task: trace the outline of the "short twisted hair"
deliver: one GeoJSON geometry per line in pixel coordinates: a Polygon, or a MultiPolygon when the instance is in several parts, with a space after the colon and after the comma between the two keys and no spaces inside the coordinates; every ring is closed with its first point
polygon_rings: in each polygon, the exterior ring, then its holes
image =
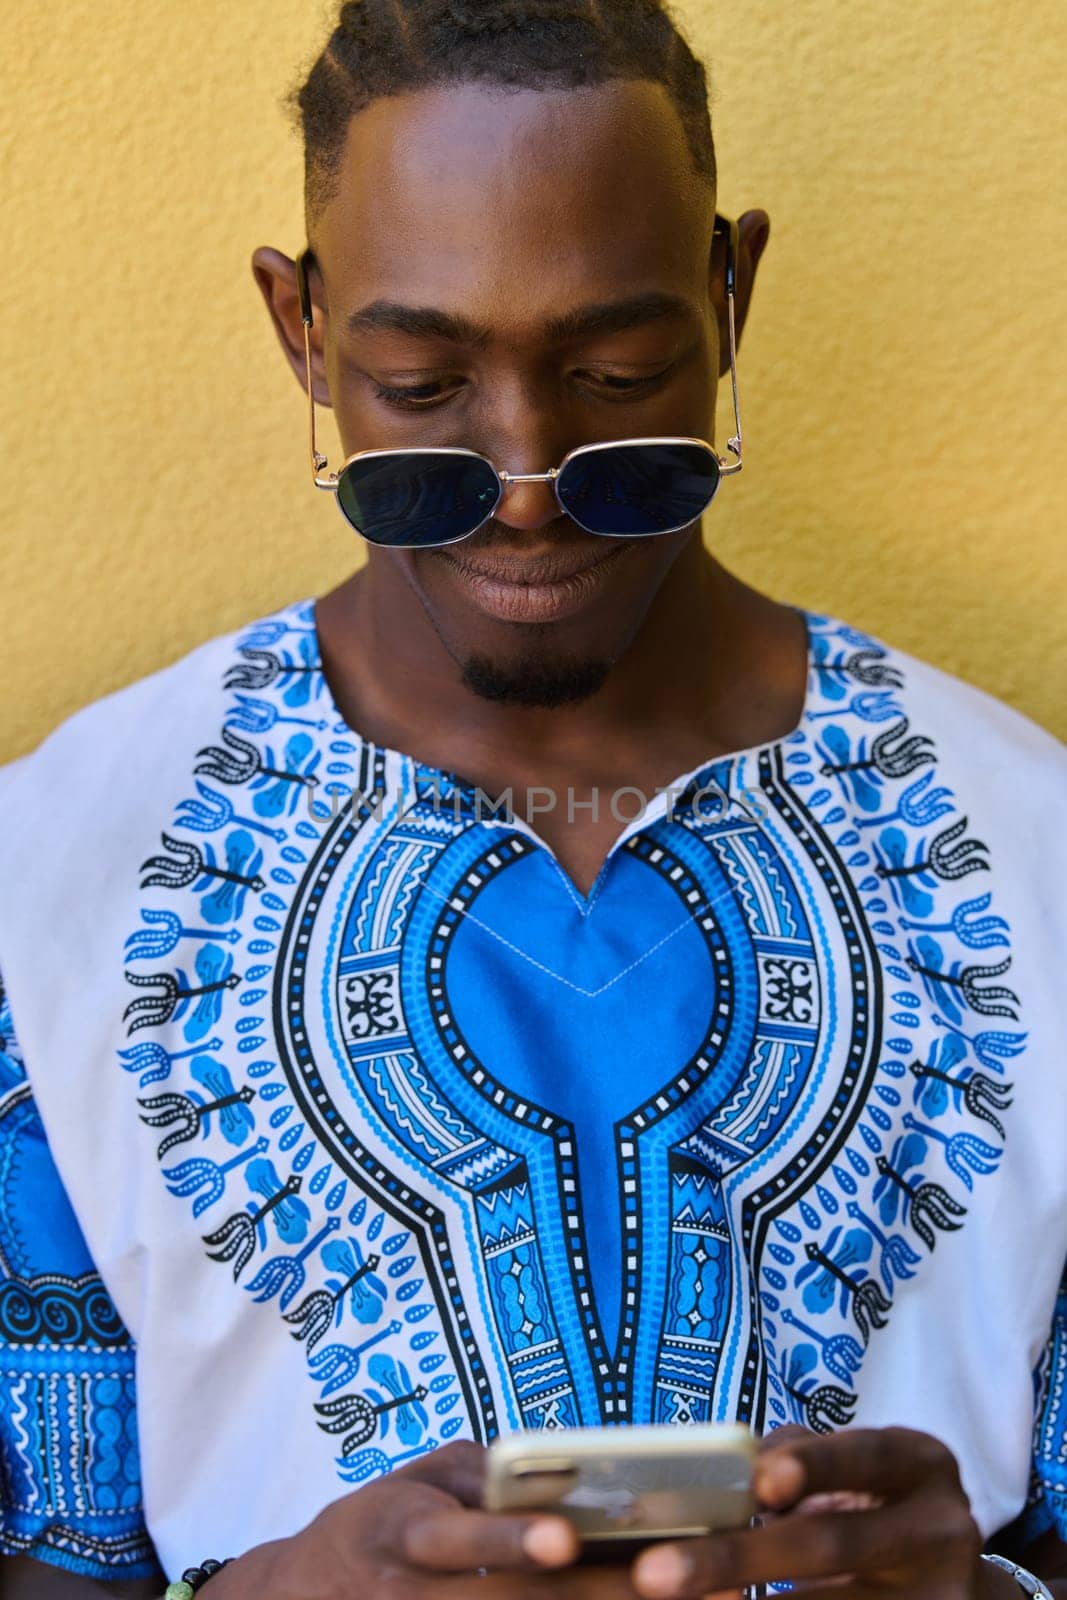
{"type": "Polygon", "coordinates": [[[651,81],[663,85],[677,109],[696,171],[714,187],[716,167],[704,69],[661,0],[346,0],[330,38],[303,83],[289,93],[287,103],[304,138],[305,208],[309,220],[319,214],[335,193],[348,125],[353,115],[378,98],[447,82],[480,81],[517,89],[582,87],[619,79],[651,81]]]}

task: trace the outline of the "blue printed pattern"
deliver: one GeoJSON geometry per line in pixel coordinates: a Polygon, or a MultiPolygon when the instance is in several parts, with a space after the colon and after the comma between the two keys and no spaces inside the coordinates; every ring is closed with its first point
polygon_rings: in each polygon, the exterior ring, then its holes
{"type": "Polygon", "coordinates": [[[828,1429],[850,1421],[866,1349],[890,1325],[895,1285],[924,1271],[941,1232],[964,1227],[969,1193],[999,1163],[1012,1091],[1004,1067],[1023,1050],[1006,923],[970,885],[991,863],[940,777],[933,741],[912,729],[900,699],[903,677],[879,644],[829,619],[808,616],[814,678],[803,728],[776,746],[708,765],[666,817],[629,835],[585,904],[570,890],[552,915],[540,911],[553,863],[527,835],[478,814],[473,789],[402,757],[406,803],[386,792],[390,753],[355,740],[337,713],[318,667],[310,601],[252,625],[225,680],[233,701],[141,880],[153,894],[127,947],[132,998],[122,1063],[143,1088],[180,1071],[184,1087],[141,1097],[168,1186],[203,1222],[205,1251],[303,1340],[321,1426],[342,1436],[338,1471],[355,1482],[461,1431],[490,1438],[502,1424],[547,1427],[629,1420],[685,1422],[728,1415],[828,1429]],[[514,1038],[536,1030],[576,1058],[594,997],[600,1038],[630,1038],[608,1103],[580,1074],[545,1075],[514,1038]],[[574,944],[576,918],[612,925],[616,909],[643,920],[624,984],[574,944]],[[703,999],[685,1007],[688,1023],[642,1023],[686,970],[703,999]],[[464,1307],[453,1250],[475,1254],[480,1305],[464,1307]],[[708,816],[698,796],[713,781],[731,800],[708,816]],[[312,1041],[318,1005],[327,1010],[329,1051],[312,1041]],[[522,1003],[531,1028],[508,1028],[506,1007],[522,1003]],[[763,816],[741,799],[758,784],[763,816]]]}
{"type": "Polygon", "coordinates": [[[89,1577],[131,1578],[152,1576],[157,1568],[142,1516],[133,1382],[134,1350],[91,1260],[48,1153],[14,1030],[7,996],[0,979],[0,1353],[0,1551],[8,1555],[27,1555],[89,1577]]]}

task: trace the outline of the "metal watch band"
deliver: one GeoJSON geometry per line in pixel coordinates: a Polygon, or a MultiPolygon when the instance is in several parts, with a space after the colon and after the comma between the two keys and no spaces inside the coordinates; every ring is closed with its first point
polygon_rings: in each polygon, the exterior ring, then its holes
{"type": "Polygon", "coordinates": [[[1031,1600],[1056,1600],[1051,1591],[1041,1579],[1023,1567],[1002,1556],[987,1553],[982,1559],[997,1566],[1011,1575],[1019,1585],[1023,1592],[1031,1597],[1031,1600]]]}

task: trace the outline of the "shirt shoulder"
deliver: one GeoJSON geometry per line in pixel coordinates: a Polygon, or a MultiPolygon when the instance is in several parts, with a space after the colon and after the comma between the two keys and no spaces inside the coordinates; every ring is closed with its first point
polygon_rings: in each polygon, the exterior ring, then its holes
{"type": "Polygon", "coordinates": [[[966,741],[980,760],[1022,762],[1035,769],[1045,768],[1062,781],[1067,774],[1067,746],[1048,730],[1001,699],[940,668],[900,650],[891,650],[891,655],[905,673],[912,696],[935,724],[938,735],[966,741]]]}
{"type": "Polygon", "coordinates": [[[933,844],[942,849],[944,874],[952,881],[980,870],[993,873],[1002,910],[1014,926],[1046,931],[1030,954],[1046,963],[1053,962],[1053,949],[1067,933],[1067,832],[1061,822],[1067,790],[1067,747],[1051,733],[1007,703],[939,667],[834,618],[809,617],[815,682],[808,729],[817,749],[862,779],[868,766],[900,786],[893,817],[930,830],[933,844]]]}
{"type": "Polygon", "coordinates": [[[1062,796],[1067,780],[1067,746],[1048,730],[1002,700],[942,668],[840,620],[809,614],[817,672],[821,658],[833,651],[851,663],[852,706],[868,691],[866,710],[875,734],[879,731],[875,698],[880,693],[890,695],[908,721],[907,733],[931,741],[939,759],[960,770],[970,786],[978,782],[1011,796],[1014,806],[1040,804],[1056,793],[1062,796]],[[1020,794],[1020,779],[1036,786],[1020,794]]]}
{"type": "Polygon", "coordinates": [[[0,882],[6,860],[15,863],[48,839],[50,856],[57,848],[84,848],[136,829],[141,816],[155,816],[159,794],[192,771],[202,745],[217,738],[222,717],[232,706],[232,674],[240,663],[254,683],[255,669],[246,659],[297,614],[309,622],[313,600],[302,600],[203,642],[173,662],[77,710],[58,725],[29,753],[0,767],[0,882]]]}

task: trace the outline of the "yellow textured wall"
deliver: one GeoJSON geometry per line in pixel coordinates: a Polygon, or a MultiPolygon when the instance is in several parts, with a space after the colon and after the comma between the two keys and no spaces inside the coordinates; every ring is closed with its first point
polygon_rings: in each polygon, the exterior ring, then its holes
{"type": "MultiPolygon", "coordinates": [[[[1065,735],[1064,343],[1067,309],[1062,93],[1066,65],[1060,0],[890,0],[779,0],[761,5],[686,0],[677,8],[711,63],[723,210],[764,205],[774,225],[741,361],[748,452],[745,471],[717,500],[707,533],[729,564],[777,596],[836,613],[980,685],[1065,735]]],[[[307,485],[302,398],[279,352],[248,266],[252,247],[271,242],[293,254],[302,242],[299,148],[279,109],[280,96],[321,44],[332,8],[323,0],[7,0],[0,106],[7,243],[0,283],[6,464],[0,537],[4,675],[0,760],[22,753],[74,708],[171,660],[199,641],[292,598],[325,591],[360,559],[333,505],[307,485]]]]}

